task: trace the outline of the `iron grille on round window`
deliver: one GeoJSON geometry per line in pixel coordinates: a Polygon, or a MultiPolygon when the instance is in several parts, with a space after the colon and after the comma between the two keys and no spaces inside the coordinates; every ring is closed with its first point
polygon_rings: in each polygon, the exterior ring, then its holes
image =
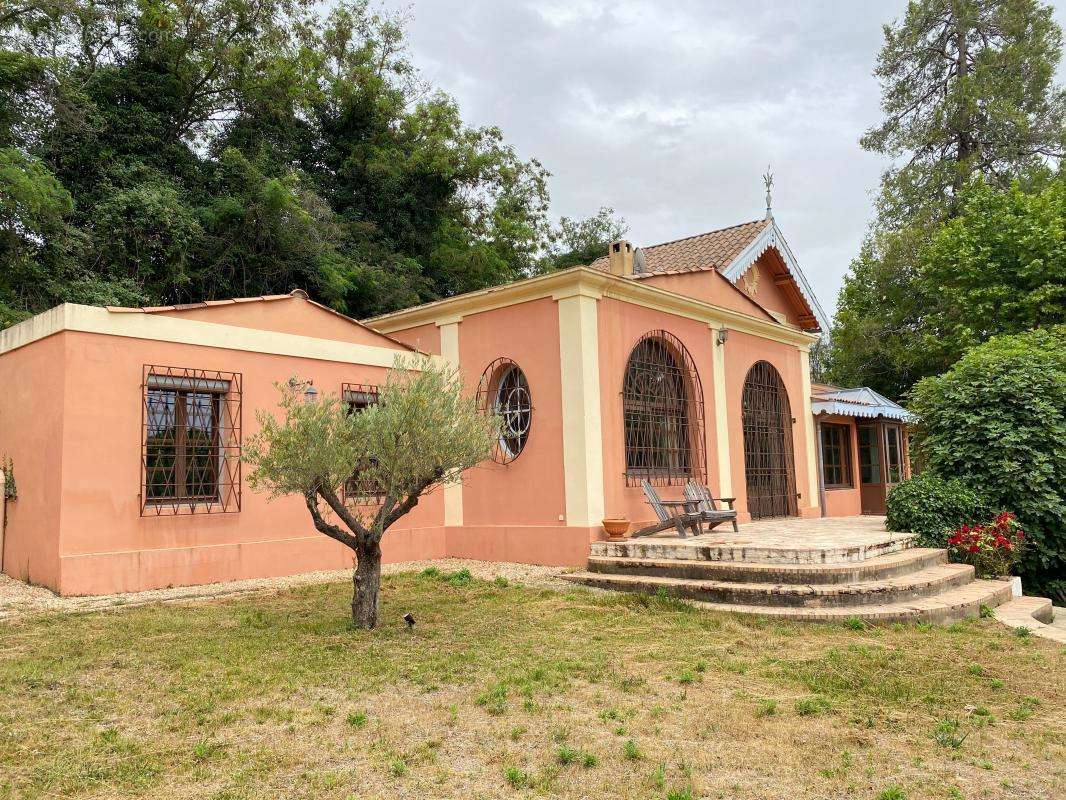
{"type": "Polygon", "coordinates": [[[742,398],[745,469],[748,509],[753,519],[783,516],[795,516],[798,512],[792,440],[792,419],[788,395],[778,371],[766,361],[758,361],[749,371],[745,381],[742,398]]]}
{"type": "Polygon", "coordinates": [[[705,483],[704,432],[704,406],[701,382],[692,359],[684,345],[673,334],[660,330],[647,333],[639,340],[630,355],[626,366],[622,391],[627,485],[635,486],[645,479],[654,485],[680,485],[690,478],[705,483]]]}
{"type": "Polygon", "coordinates": [[[478,407],[484,413],[494,413],[501,417],[501,433],[491,458],[498,463],[506,464],[517,458],[523,450],[529,438],[533,409],[528,382],[523,372],[514,361],[507,358],[498,358],[489,365],[482,374],[476,398],[478,407]]]}
{"type": "Polygon", "coordinates": [[[236,512],[240,510],[241,490],[241,373],[145,365],[142,380],[142,407],[141,516],[236,512]]]}

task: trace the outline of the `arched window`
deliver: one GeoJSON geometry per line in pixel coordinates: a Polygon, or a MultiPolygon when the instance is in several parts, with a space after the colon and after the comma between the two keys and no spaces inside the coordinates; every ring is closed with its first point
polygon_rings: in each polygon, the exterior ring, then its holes
{"type": "Polygon", "coordinates": [[[527,444],[530,431],[533,410],[528,382],[523,372],[514,361],[506,358],[499,358],[492,362],[482,374],[477,396],[478,407],[484,412],[500,415],[502,422],[501,434],[493,453],[493,460],[502,464],[509,463],[519,456],[527,444]]]}
{"type": "Polygon", "coordinates": [[[700,380],[691,357],[680,341],[673,335],[661,330],[645,334],[638,342],[629,356],[623,382],[623,412],[627,485],[636,486],[644,479],[655,485],[680,485],[690,478],[704,483],[703,396],[700,380]]]}

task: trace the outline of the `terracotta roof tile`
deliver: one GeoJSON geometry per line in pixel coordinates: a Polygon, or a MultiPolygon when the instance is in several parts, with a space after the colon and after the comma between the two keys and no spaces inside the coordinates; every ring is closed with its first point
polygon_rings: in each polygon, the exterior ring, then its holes
{"type": "MultiPolygon", "coordinates": [[[[656,245],[641,248],[645,261],[647,273],[689,272],[710,269],[724,269],[749,245],[770,222],[764,219],[745,223],[656,245]]],[[[603,256],[592,262],[591,267],[606,270],[609,264],[609,257],[603,256]]]]}

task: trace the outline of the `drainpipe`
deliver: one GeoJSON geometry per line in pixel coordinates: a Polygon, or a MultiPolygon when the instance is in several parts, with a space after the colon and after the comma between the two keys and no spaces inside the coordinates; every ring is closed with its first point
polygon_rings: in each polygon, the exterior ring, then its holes
{"type": "Polygon", "coordinates": [[[821,514],[823,518],[827,515],[826,493],[824,483],[823,452],[822,446],[821,429],[822,422],[816,419],[815,428],[815,437],[817,445],[817,463],[819,494],[821,514]]]}
{"type": "Polygon", "coordinates": [[[6,529],[6,508],[7,504],[6,483],[6,474],[4,469],[0,466],[0,574],[3,573],[5,535],[6,529]]]}

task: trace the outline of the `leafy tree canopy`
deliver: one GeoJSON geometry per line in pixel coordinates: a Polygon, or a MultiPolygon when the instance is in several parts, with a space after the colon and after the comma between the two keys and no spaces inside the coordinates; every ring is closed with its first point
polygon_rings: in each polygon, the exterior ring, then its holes
{"type": "Polygon", "coordinates": [[[971,347],[997,335],[1066,323],[1066,176],[1059,175],[1038,191],[1026,191],[1017,183],[1004,191],[980,180],[960,195],[960,214],[930,232],[911,227],[896,231],[879,231],[867,239],[841,294],[828,361],[829,376],[837,382],[869,385],[891,396],[902,397],[918,379],[944,371],[971,347]]]}
{"type": "Polygon", "coordinates": [[[1061,602],[1066,596],[1066,446],[1066,325],[1010,336],[1000,336],[972,349],[943,375],[924,379],[914,388],[912,409],[920,416],[915,445],[919,455],[935,475],[963,478],[986,498],[992,508],[1014,511],[1029,537],[1031,547],[1024,560],[1022,575],[1030,591],[1048,594],[1061,602]]]}
{"type": "Polygon", "coordinates": [[[624,218],[616,217],[613,207],[600,207],[597,215],[581,220],[565,217],[561,218],[557,229],[552,233],[549,245],[538,266],[538,271],[547,272],[590,263],[596,259],[607,254],[609,244],[623,237],[629,230],[624,218]]]}
{"type": "Polygon", "coordinates": [[[844,282],[825,360],[826,377],[840,383],[868,385],[899,398],[920,378],[943,371],[967,348],[993,335],[1061,321],[1053,306],[1062,295],[1062,181],[1054,173],[1066,147],[1066,92],[1052,80],[1061,56],[1062,36],[1048,6],[1035,0],[932,0],[910,3],[902,20],[887,28],[876,72],[882,83],[883,122],[865,134],[862,146],[893,158],[893,165],[884,173],[876,219],[844,282]],[[1005,212],[1007,225],[997,231],[994,219],[1005,212]],[[1033,298],[1021,300],[1016,293],[1035,291],[1033,298]]]}
{"type": "Polygon", "coordinates": [[[318,299],[352,315],[368,315],[527,275],[549,236],[547,172],[536,160],[521,160],[496,127],[470,127],[452,99],[422,82],[405,52],[402,20],[373,12],[365,0],[327,4],[305,0],[17,0],[0,13],[0,259],[15,266],[0,278],[0,325],[63,301],[165,303],[307,289],[318,299]]]}

